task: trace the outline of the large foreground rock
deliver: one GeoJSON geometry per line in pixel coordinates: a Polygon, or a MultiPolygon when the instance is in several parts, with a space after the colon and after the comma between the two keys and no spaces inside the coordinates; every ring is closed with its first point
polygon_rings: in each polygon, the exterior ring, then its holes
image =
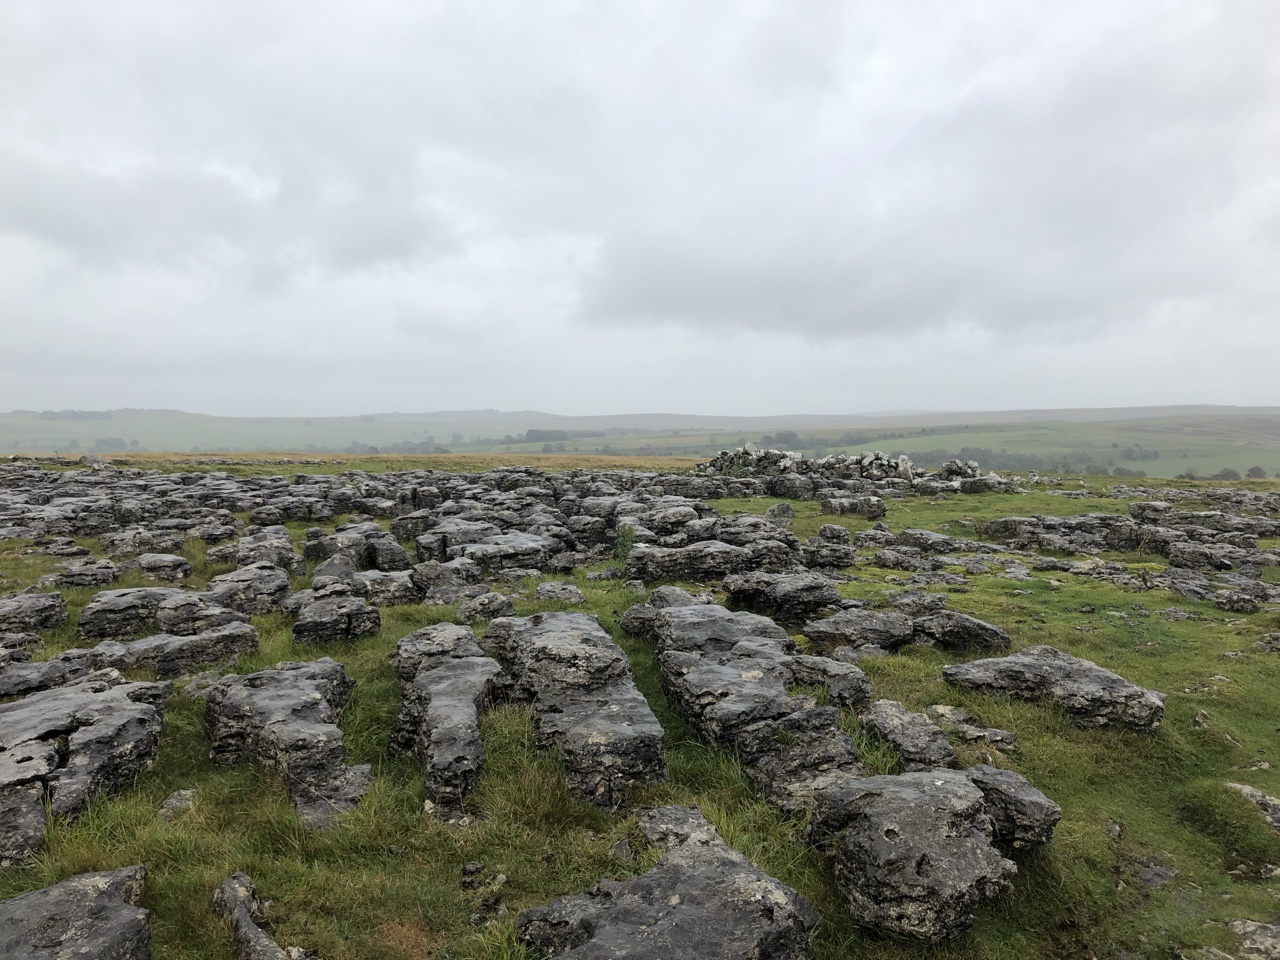
{"type": "Polygon", "coordinates": [[[370,785],[370,765],[346,766],[342,732],[337,725],[344,705],[354,685],[338,662],[326,657],[309,663],[284,662],[252,675],[224,677],[207,692],[206,720],[211,735],[210,759],[227,766],[246,758],[281,774],[300,819],[307,830],[326,827],[340,814],[355,807],[370,785]]]}
{"type": "Polygon", "coordinates": [[[1163,720],[1164,694],[1138,686],[1090,661],[1075,657],[1049,646],[1034,646],[1005,657],[980,660],[943,668],[945,681],[960,687],[1004,694],[1020,699],[1051,702],[1064,709],[1079,726],[1089,727],[1119,725],[1141,730],[1153,730],[1163,720]]]}
{"type": "Polygon", "coordinates": [[[634,682],[627,657],[593,617],[581,613],[555,612],[520,618],[499,618],[490,622],[482,641],[483,650],[506,667],[513,676],[515,696],[532,701],[539,747],[558,749],[563,759],[569,788],[595,804],[612,808],[623,802],[626,789],[633,785],[657,782],[667,778],[661,749],[663,730],[634,682]]]}
{"type": "Polygon", "coordinates": [[[80,874],[49,887],[0,901],[0,955],[7,960],[151,960],[149,911],[141,907],[146,871],[143,866],[132,866],[108,872],[80,874]]]}
{"type": "Polygon", "coordinates": [[[974,924],[974,911],[981,903],[1007,890],[1017,867],[993,848],[994,826],[986,812],[983,793],[959,771],[937,770],[840,782],[838,788],[817,796],[814,823],[819,836],[834,836],[836,882],[857,920],[878,929],[934,942],[956,936],[974,924]]]}
{"type": "Polygon", "coordinates": [[[524,911],[517,917],[517,930],[524,944],[538,953],[594,960],[675,960],[680,957],[709,960],[801,960],[807,955],[809,934],[818,921],[817,911],[796,891],[771,878],[723,842],[713,827],[693,808],[667,807],[646,812],[638,818],[644,834],[664,852],[656,866],[630,881],[602,881],[585,894],[560,898],[544,906],[524,911]]]}
{"type": "Polygon", "coordinates": [[[448,819],[455,816],[481,776],[483,749],[479,727],[479,715],[507,685],[501,666],[482,651],[470,628],[454,624],[442,624],[419,629],[400,640],[392,659],[401,680],[401,709],[390,741],[391,752],[410,753],[422,763],[424,776],[424,810],[448,819]]]}
{"type": "Polygon", "coordinates": [[[89,675],[74,683],[30,695],[20,700],[0,705],[0,865],[15,862],[39,850],[45,833],[45,803],[55,815],[73,815],[83,809],[95,795],[125,787],[154,760],[160,739],[163,701],[169,687],[162,683],[126,683],[118,672],[111,670],[89,675]]]}

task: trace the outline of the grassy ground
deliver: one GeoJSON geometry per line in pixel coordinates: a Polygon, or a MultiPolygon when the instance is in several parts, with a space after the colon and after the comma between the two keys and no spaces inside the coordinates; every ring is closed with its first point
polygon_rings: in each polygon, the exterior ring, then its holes
{"type": "MultiPolygon", "coordinates": [[[[649,646],[619,632],[618,617],[636,598],[619,582],[568,578],[588,595],[587,606],[627,651],[642,690],[665,726],[671,781],[634,796],[633,803],[696,802],[732,845],[818,903],[824,916],[810,954],[816,958],[1012,958],[1171,957],[1179,947],[1232,945],[1225,920],[1272,917],[1280,888],[1263,874],[1280,860],[1280,842],[1223,782],[1235,779],[1280,794],[1280,769],[1255,769],[1260,761],[1278,765],[1274,708],[1280,661],[1250,643],[1280,626],[1276,613],[1238,617],[1161,592],[1127,593],[1105,583],[1058,573],[1026,584],[991,574],[949,591],[949,606],[1004,626],[1018,647],[1049,642],[1168,694],[1166,722],[1155,735],[1077,730],[1052,708],[997,700],[944,686],[940,668],[956,658],[922,647],[866,664],[877,698],[899,699],[915,710],[936,702],[965,706],[984,723],[1019,732],[1019,747],[992,762],[1017,769],[1062,805],[1065,815],[1050,846],[1019,860],[1014,892],[983,911],[973,932],[930,949],[861,931],[841,905],[826,865],[803,841],[803,829],[752,795],[733,757],[702,743],[665,703],[649,646]],[[1178,871],[1169,884],[1154,890],[1139,875],[1154,863],[1178,871]],[[1173,604],[1193,612],[1191,620],[1172,622],[1159,613],[1173,604]]],[[[359,683],[342,721],[350,761],[374,764],[374,790],[340,826],[319,835],[301,832],[279,780],[245,765],[228,769],[211,766],[201,704],[177,695],[169,701],[159,762],[124,793],[98,799],[78,819],[52,822],[47,848],[30,866],[0,872],[0,897],[39,887],[77,872],[145,862],[158,960],[233,957],[228,932],[207,909],[208,893],[231,871],[244,869],[273,901],[271,930],[282,943],[306,946],[329,960],[397,960],[433,957],[497,960],[521,957],[510,922],[519,909],[644,869],[652,860],[619,861],[609,850],[623,836],[639,846],[633,821],[592,808],[566,794],[555,759],[533,749],[528,711],[513,705],[494,710],[485,720],[486,769],[472,802],[478,821],[466,828],[443,827],[420,816],[421,786],[414,764],[384,754],[398,705],[398,688],[387,658],[398,638],[424,624],[450,619],[453,609],[416,607],[384,608],[382,633],[347,646],[296,648],[283,615],[258,616],[261,651],[236,665],[244,673],[284,659],[333,655],[359,683]],[[155,817],[160,802],[172,789],[196,788],[196,806],[170,823],[155,817]],[[460,868],[472,859],[484,862],[480,889],[463,889],[460,868]]],[[[924,527],[972,536],[965,526],[1006,514],[1123,511],[1124,502],[1104,498],[1082,501],[1036,493],[889,502],[889,527],[924,527]]],[[[874,603],[898,591],[903,574],[860,565],[841,592],[874,603]]],[[[25,585],[53,564],[13,541],[0,543],[0,574],[25,585]]],[[[864,743],[869,768],[892,773],[896,758],[845,722],[864,743]]],[[[795,531],[805,536],[827,521],[812,503],[798,503],[795,531]]],[[[225,568],[206,565],[201,547],[190,547],[195,587],[225,568]]],[[[520,615],[553,607],[530,600],[531,582],[516,588],[520,615]]],[[[762,512],[775,500],[723,501],[717,509],[762,512]]],[[[71,626],[51,634],[47,654],[74,644],[71,626]]],[[[76,614],[93,590],[64,590],[76,614]]],[[[980,750],[965,747],[966,762],[987,760],[980,750]]],[[[835,520],[857,531],[868,522],[846,517],[835,520]]]]}

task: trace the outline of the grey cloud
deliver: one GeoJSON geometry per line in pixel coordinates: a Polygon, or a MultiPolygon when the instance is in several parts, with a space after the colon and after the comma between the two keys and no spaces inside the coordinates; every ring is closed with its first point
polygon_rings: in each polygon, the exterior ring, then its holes
{"type": "MultiPolygon", "coordinates": [[[[1111,336],[1127,352],[1156,337],[1170,349],[1165,376],[1194,368],[1202,329],[1262,352],[1280,348],[1280,167],[1280,66],[1273,53],[1280,8],[1269,0],[1140,0],[1127,4],[767,2],[731,7],[697,4],[455,4],[306,2],[18,3],[0,7],[0,363],[9,374],[44,365],[22,389],[48,392],[47,405],[112,405],[110,370],[131,404],[165,406],[166,372],[206,370],[218,403],[249,413],[259,403],[338,402],[307,377],[319,371],[353,385],[363,409],[420,407],[384,374],[387,363],[424,368],[448,395],[439,405],[498,405],[489,373],[500,369],[510,406],[606,404],[707,409],[768,402],[744,382],[698,374],[729,338],[739,367],[791,355],[808,363],[835,342],[851,356],[911,357],[914,372],[945,371],[961,345],[998,367],[1041,344],[1062,348],[1063,368],[1019,384],[1006,406],[1046,405],[1033,392],[1067,391],[1088,361],[1069,345],[1111,336]],[[598,389],[585,396],[546,369],[592,371],[598,389]],[[606,373],[622,359],[637,372],[624,393],[606,373]]],[[[951,403],[946,397],[862,401],[813,376],[776,395],[794,408],[847,410],[951,403]]],[[[1163,383],[1157,373],[1131,387],[1136,402],[1163,383]]],[[[1232,398],[1226,381],[1200,400],[1232,398]]]]}

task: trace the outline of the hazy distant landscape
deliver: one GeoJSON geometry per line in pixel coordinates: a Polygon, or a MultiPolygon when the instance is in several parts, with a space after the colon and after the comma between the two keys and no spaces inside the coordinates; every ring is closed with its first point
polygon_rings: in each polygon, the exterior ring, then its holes
{"type": "Polygon", "coordinates": [[[550,453],[661,457],[701,457],[746,444],[795,450],[812,456],[877,450],[908,455],[920,465],[934,467],[951,458],[979,461],[985,469],[1169,477],[1191,474],[1204,479],[1231,470],[1245,477],[1252,468],[1271,477],[1280,473],[1280,407],[1179,406],[1111,409],[738,417],[656,414],[562,416],[534,411],[448,411],[416,414],[379,413],[345,417],[218,417],[172,410],[50,411],[21,410],[0,414],[0,451],[21,454],[108,454],[138,452],[288,452],[321,454],[550,453]]]}

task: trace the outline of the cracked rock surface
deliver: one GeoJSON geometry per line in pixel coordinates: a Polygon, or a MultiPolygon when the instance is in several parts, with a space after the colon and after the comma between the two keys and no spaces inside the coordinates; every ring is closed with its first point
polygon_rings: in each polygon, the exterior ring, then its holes
{"type": "Polygon", "coordinates": [[[1023,700],[1046,700],[1062,708],[1082,727],[1118,725],[1141,730],[1152,730],[1162,722],[1165,695],[1136,685],[1090,661],[1070,655],[1049,646],[1033,646],[1005,657],[980,660],[943,668],[943,676],[947,682],[960,687],[1004,694],[1023,700]]]}
{"type": "Polygon", "coordinates": [[[150,912],[141,906],[146,870],[141,866],[132,866],[112,871],[77,875],[45,888],[0,901],[0,955],[7,960],[151,960],[150,943],[150,912]]]}
{"type": "Polygon", "coordinates": [[[485,651],[508,669],[514,681],[514,696],[532,702],[539,747],[558,749],[563,759],[569,789],[598,805],[612,808],[622,803],[628,786],[665,780],[667,771],[661,750],[663,730],[642,694],[636,688],[627,657],[593,617],[581,613],[555,612],[520,618],[500,618],[490,621],[481,644],[485,651]]]}
{"type": "Polygon", "coordinates": [[[228,765],[247,759],[280,773],[303,825],[309,830],[326,827],[340,814],[355,807],[370,785],[370,765],[346,765],[342,731],[337,726],[344,705],[354,685],[339,663],[327,657],[313,662],[284,662],[254,674],[224,677],[207,691],[206,719],[211,739],[210,759],[228,765]]]}
{"type": "Polygon", "coordinates": [[[801,960],[807,955],[809,935],[818,922],[818,912],[797,892],[764,873],[727,845],[694,807],[662,807],[639,815],[642,832],[664,852],[655,867],[628,881],[601,881],[585,894],[558,898],[545,906],[523,911],[516,919],[521,942],[534,951],[584,960],[668,960],[685,957],[707,960],[801,960]]]}
{"type": "Polygon", "coordinates": [[[479,714],[507,687],[507,678],[499,663],[483,653],[470,628],[454,624],[441,624],[420,629],[401,639],[392,658],[401,681],[401,708],[390,743],[393,752],[410,753],[422,763],[424,778],[424,810],[447,818],[457,813],[480,777],[483,761],[483,748],[479,727],[479,714]]]}
{"type": "Polygon", "coordinates": [[[16,862],[40,849],[45,831],[45,802],[54,815],[70,816],[82,810],[95,795],[125,787],[154,760],[160,739],[163,700],[169,688],[166,684],[125,682],[118,672],[111,670],[90,674],[68,685],[28,695],[20,700],[0,705],[0,865],[16,862]]]}

